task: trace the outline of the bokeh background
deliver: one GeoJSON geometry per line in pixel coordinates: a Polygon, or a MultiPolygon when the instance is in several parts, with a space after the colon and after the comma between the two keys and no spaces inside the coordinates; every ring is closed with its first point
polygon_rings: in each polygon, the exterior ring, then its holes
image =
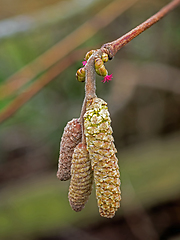
{"type": "Polygon", "coordinates": [[[81,67],[84,56],[87,51],[101,47],[104,43],[114,40],[129,31],[155,13],[169,1],[162,0],[140,1],[130,0],[65,0],[0,0],[0,160],[0,240],[69,240],[73,239],[102,240],[149,240],[164,239],[175,240],[180,239],[180,16],[180,7],[175,9],[159,22],[136,38],[117,53],[114,59],[106,64],[109,73],[113,73],[113,81],[104,84],[101,77],[97,77],[97,95],[107,101],[111,115],[121,174],[122,190],[121,208],[113,219],[104,219],[99,216],[94,190],[85,208],[79,213],[73,212],[70,207],[67,198],[69,182],[61,182],[56,178],[57,164],[59,152],[59,144],[63,129],[67,122],[79,116],[84,95],[84,83],[77,82],[75,76],[77,69],[81,67]]]}

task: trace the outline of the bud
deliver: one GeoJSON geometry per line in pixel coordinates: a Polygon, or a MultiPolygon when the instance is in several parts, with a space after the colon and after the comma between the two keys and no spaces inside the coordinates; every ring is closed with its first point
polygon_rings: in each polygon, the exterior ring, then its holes
{"type": "Polygon", "coordinates": [[[62,181],[66,181],[66,180],[70,179],[71,175],[71,162],[74,149],[81,140],[82,136],[81,125],[79,121],[79,119],[74,119],[67,123],[67,124],[65,128],[61,139],[60,148],[60,153],[58,166],[57,177],[59,179],[62,181]]]}
{"type": "Polygon", "coordinates": [[[105,67],[102,59],[100,58],[96,58],[95,61],[95,70],[98,75],[102,76],[106,76],[108,73],[108,72],[105,67]]]}
{"type": "Polygon", "coordinates": [[[108,55],[107,53],[102,53],[101,59],[102,59],[104,63],[108,61],[109,60],[108,55]]]}
{"type": "Polygon", "coordinates": [[[90,57],[95,51],[96,50],[94,50],[90,50],[90,51],[86,53],[85,58],[86,62],[90,57]]]}
{"type": "Polygon", "coordinates": [[[85,80],[85,68],[84,67],[79,69],[78,69],[76,73],[76,79],[80,82],[84,82],[85,80]]]}
{"type": "Polygon", "coordinates": [[[118,160],[115,154],[117,151],[115,147],[113,142],[114,140],[112,136],[112,129],[110,125],[111,121],[108,110],[106,102],[99,98],[94,98],[87,101],[86,112],[84,116],[84,130],[87,144],[87,148],[89,152],[89,156],[92,162],[92,168],[94,171],[94,177],[96,189],[96,196],[100,214],[103,217],[112,218],[117,210],[120,206],[121,195],[120,186],[120,176],[118,164],[118,160]]]}
{"type": "Polygon", "coordinates": [[[89,154],[87,150],[86,145],[82,143],[79,143],[74,150],[73,156],[72,159],[71,174],[71,178],[68,197],[69,199],[70,204],[73,210],[77,212],[82,210],[88,200],[91,193],[93,180],[93,176],[90,159],[89,158],[89,154]]]}

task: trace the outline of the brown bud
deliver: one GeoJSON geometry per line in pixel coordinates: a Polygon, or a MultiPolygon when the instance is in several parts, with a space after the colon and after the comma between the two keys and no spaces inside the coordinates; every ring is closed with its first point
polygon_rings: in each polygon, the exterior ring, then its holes
{"type": "Polygon", "coordinates": [[[72,157],[74,150],[74,149],[81,140],[82,136],[81,125],[79,121],[79,119],[74,119],[67,123],[66,127],[64,128],[64,132],[61,139],[60,148],[60,153],[58,166],[57,177],[59,179],[62,181],[66,181],[66,180],[70,179],[71,175],[71,165],[72,157]]]}
{"type": "Polygon", "coordinates": [[[70,204],[73,210],[77,212],[82,210],[88,200],[91,193],[93,180],[93,176],[90,159],[89,158],[89,154],[86,148],[86,145],[82,143],[79,143],[74,150],[73,156],[72,159],[71,174],[71,178],[68,197],[69,199],[70,204]]]}
{"type": "Polygon", "coordinates": [[[92,167],[94,171],[94,177],[96,189],[96,196],[99,209],[99,212],[102,217],[112,218],[117,210],[120,206],[121,195],[120,186],[120,176],[118,164],[118,160],[115,154],[117,151],[115,147],[113,142],[114,140],[112,136],[112,129],[110,125],[111,121],[108,110],[106,102],[99,98],[94,98],[87,101],[86,112],[84,116],[84,128],[89,156],[92,162],[92,167]]]}

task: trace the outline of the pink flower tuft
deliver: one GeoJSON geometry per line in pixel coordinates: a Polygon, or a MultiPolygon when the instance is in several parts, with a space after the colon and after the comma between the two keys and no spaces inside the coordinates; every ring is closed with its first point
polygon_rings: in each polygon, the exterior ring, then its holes
{"type": "Polygon", "coordinates": [[[84,61],[82,63],[84,67],[86,65],[87,61],[84,61]]]}
{"type": "Polygon", "coordinates": [[[104,83],[112,80],[113,77],[112,74],[110,75],[106,75],[102,81],[104,83]]]}

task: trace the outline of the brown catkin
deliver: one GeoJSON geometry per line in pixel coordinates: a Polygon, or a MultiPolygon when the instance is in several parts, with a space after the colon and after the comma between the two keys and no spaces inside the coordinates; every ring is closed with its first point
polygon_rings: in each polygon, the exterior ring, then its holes
{"type": "Polygon", "coordinates": [[[71,178],[71,165],[72,157],[74,150],[74,149],[81,140],[82,136],[81,124],[80,123],[79,119],[71,119],[73,120],[69,121],[64,129],[64,131],[61,139],[60,148],[60,153],[58,165],[57,178],[61,180],[61,181],[65,181],[71,178]]]}
{"type": "Polygon", "coordinates": [[[82,143],[79,143],[74,150],[73,156],[72,159],[71,174],[71,178],[68,197],[69,199],[70,204],[73,210],[77,212],[82,210],[84,207],[91,193],[93,180],[93,176],[90,159],[89,158],[89,154],[87,150],[86,145],[82,143]]]}
{"type": "Polygon", "coordinates": [[[94,177],[96,189],[96,196],[99,209],[100,215],[104,217],[111,218],[115,215],[115,213],[120,206],[121,195],[120,186],[120,176],[118,164],[118,160],[115,154],[117,151],[115,147],[113,142],[114,140],[112,136],[112,129],[110,125],[111,121],[108,110],[106,102],[99,98],[94,98],[87,101],[86,112],[84,116],[84,128],[89,155],[92,163],[92,167],[94,171],[94,177]]]}

